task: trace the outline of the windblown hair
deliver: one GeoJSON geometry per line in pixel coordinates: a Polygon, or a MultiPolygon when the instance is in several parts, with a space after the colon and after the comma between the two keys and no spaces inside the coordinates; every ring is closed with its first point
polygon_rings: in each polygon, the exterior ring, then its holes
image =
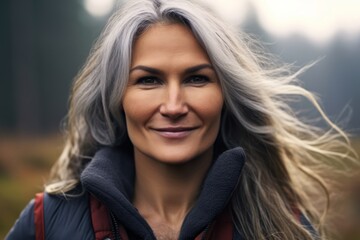
{"type": "Polygon", "coordinates": [[[50,182],[45,188],[48,193],[56,194],[66,192],[78,184],[81,171],[100,146],[119,146],[129,143],[123,114],[121,110],[121,101],[127,85],[131,60],[133,43],[139,35],[152,25],[159,23],[182,23],[190,29],[208,54],[219,79],[225,100],[219,137],[227,149],[239,146],[244,148],[247,158],[239,183],[231,201],[234,222],[237,229],[248,239],[314,239],[310,232],[301,225],[294,216],[294,211],[300,210],[308,217],[321,234],[321,216],[325,216],[330,197],[329,187],[323,177],[324,170],[351,157],[353,153],[347,135],[328,119],[322,110],[313,94],[301,87],[298,83],[297,78],[304,68],[292,74],[289,66],[278,66],[273,59],[266,55],[256,42],[243,33],[239,33],[220,20],[210,9],[196,2],[184,0],[134,0],[128,2],[113,15],[94,47],[85,65],[76,78],[72,89],[67,124],[67,141],[61,156],[53,167],[50,182]],[[307,99],[319,113],[328,126],[328,130],[316,127],[301,119],[290,106],[291,102],[299,97],[307,99]],[[324,205],[317,206],[317,200],[325,200],[319,203],[324,205]]]}

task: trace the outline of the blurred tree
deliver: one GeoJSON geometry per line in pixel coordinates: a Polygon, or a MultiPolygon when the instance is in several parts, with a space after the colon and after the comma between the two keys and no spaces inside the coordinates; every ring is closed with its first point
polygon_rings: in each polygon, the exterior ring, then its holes
{"type": "MultiPolygon", "coordinates": [[[[67,101],[70,87],[72,80],[79,70],[87,57],[92,44],[99,34],[108,17],[96,18],[89,15],[84,8],[82,0],[65,0],[61,1],[37,0],[5,0],[0,2],[0,100],[0,132],[37,133],[46,133],[58,131],[60,122],[67,112],[67,101]]],[[[277,39],[264,31],[259,24],[255,9],[250,7],[247,20],[241,27],[245,32],[254,33],[267,43],[267,47],[287,62],[294,62],[298,66],[303,66],[312,61],[325,56],[326,58],[307,72],[301,77],[304,81],[306,88],[319,93],[326,110],[334,119],[348,102],[353,109],[353,115],[349,123],[351,129],[359,129],[360,110],[356,103],[360,101],[360,96],[357,92],[360,86],[360,38],[355,36],[352,44],[342,38],[340,33],[338,38],[323,46],[315,45],[303,36],[297,35],[282,39],[277,39]]]]}
{"type": "Polygon", "coordinates": [[[15,127],[14,121],[15,119],[14,115],[13,96],[13,88],[11,78],[10,79],[11,73],[11,57],[10,59],[11,54],[10,45],[11,47],[10,28],[10,0],[0,1],[0,66],[0,131],[4,129],[11,129],[15,127]]]}
{"type": "Polygon", "coordinates": [[[0,72],[1,76],[0,95],[0,131],[34,134],[35,133],[47,133],[59,130],[59,121],[65,116],[67,109],[67,101],[71,82],[85,60],[92,44],[105,23],[107,17],[94,19],[85,12],[81,0],[48,1],[44,0],[31,1],[27,0],[8,0],[0,2],[1,14],[1,38],[0,72]]]}

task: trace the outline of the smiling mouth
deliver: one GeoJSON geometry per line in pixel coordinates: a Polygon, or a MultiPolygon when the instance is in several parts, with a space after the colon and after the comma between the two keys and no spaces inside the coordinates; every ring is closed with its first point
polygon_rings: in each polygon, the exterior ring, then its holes
{"type": "Polygon", "coordinates": [[[150,128],[154,131],[160,135],[160,136],[171,139],[180,139],[185,137],[192,133],[194,130],[198,129],[198,127],[168,127],[164,128],[150,128]]]}

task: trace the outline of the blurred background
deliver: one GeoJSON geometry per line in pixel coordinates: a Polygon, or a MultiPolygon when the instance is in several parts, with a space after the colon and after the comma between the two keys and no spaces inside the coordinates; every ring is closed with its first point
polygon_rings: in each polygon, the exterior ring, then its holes
{"type": "MultiPolygon", "coordinates": [[[[69,92],[72,80],[83,64],[94,42],[111,14],[124,0],[64,0],[60,1],[38,0],[2,0],[0,4],[0,164],[0,238],[3,238],[25,205],[37,192],[41,191],[50,167],[60,154],[63,143],[61,132],[61,123],[66,115],[69,92]]],[[[255,36],[263,42],[267,50],[277,56],[283,61],[300,67],[320,59],[318,63],[301,76],[305,88],[317,93],[326,112],[332,120],[340,124],[344,129],[352,134],[355,148],[360,151],[360,115],[360,0],[203,0],[215,8],[221,17],[235,25],[241,30],[255,36]]],[[[355,192],[353,215],[345,224],[338,224],[343,239],[360,239],[360,201],[355,195],[360,193],[360,177],[349,184],[355,192]]]]}

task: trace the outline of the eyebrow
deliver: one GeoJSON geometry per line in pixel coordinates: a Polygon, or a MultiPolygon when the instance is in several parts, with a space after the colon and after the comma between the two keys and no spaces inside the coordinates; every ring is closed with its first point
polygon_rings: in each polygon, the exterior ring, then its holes
{"type": "MultiPolygon", "coordinates": [[[[136,66],[130,70],[130,73],[135,70],[141,70],[154,74],[161,74],[162,72],[161,70],[154,68],[146,66],[141,65],[137,65],[139,66],[136,66]]],[[[198,71],[205,68],[209,68],[213,70],[214,70],[212,66],[213,65],[207,64],[201,64],[191,67],[187,68],[184,72],[186,74],[190,74],[198,71]]]]}

